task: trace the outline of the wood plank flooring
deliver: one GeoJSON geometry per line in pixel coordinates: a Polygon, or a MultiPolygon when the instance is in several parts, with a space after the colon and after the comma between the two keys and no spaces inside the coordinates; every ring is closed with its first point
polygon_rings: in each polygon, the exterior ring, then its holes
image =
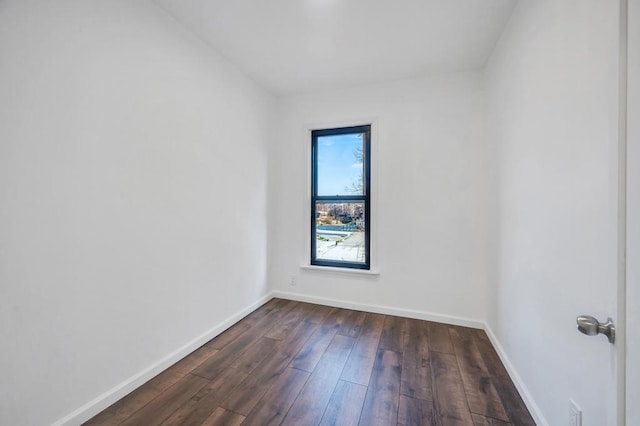
{"type": "Polygon", "coordinates": [[[272,299],[231,328],[88,421],[85,425],[296,425],[347,425],[382,426],[395,425],[476,426],[495,425],[536,426],[485,333],[481,330],[279,299],[272,299]]]}

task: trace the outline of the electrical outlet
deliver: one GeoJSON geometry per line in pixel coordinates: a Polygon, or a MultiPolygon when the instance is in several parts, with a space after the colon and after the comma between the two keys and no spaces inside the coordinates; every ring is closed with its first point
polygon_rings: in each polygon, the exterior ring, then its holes
{"type": "Polygon", "coordinates": [[[580,408],[576,403],[576,402],[571,399],[569,401],[570,405],[570,409],[569,426],[582,426],[582,412],[580,408]]]}
{"type": "Polygon", "coordinates": [[[289,282],[290,286],[296,286],[297,284],[297,279],[296,275],[290,275],[290,280],[289,282]]]}

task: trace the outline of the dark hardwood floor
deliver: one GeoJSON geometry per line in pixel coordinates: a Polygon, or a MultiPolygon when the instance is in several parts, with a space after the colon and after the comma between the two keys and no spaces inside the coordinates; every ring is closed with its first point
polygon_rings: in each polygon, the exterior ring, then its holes
{"type": "Polygon", "coordinates": [[[272,299],[231,328],[88,421],[87,425],[411,425],[509,425],[526,426],[535,424],[484,331],[462,327],[278,299],[272,299]]]}

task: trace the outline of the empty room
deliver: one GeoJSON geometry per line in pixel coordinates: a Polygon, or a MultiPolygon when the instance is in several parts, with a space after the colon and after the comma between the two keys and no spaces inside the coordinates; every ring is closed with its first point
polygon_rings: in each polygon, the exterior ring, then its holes
{"type": "Polygon", "coordinates": [[[640,0],[0,0],[0,426],[151,425],[532,425],[611,426],[640,424],[640,0]]]}

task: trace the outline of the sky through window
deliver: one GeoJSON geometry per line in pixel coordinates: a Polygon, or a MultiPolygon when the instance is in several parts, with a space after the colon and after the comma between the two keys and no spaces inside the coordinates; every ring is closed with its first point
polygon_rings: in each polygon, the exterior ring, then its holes
{"type": "Polygon", "coordinates": [[[318,195],[339,195],[362,194],[361,188],[363,188],[362,181],[363,177],[361,156],[363,144],[363,134],[344,134],[318,137],[318,195]],[[353,189],[360,187],[359,191],[353,189]]]}

